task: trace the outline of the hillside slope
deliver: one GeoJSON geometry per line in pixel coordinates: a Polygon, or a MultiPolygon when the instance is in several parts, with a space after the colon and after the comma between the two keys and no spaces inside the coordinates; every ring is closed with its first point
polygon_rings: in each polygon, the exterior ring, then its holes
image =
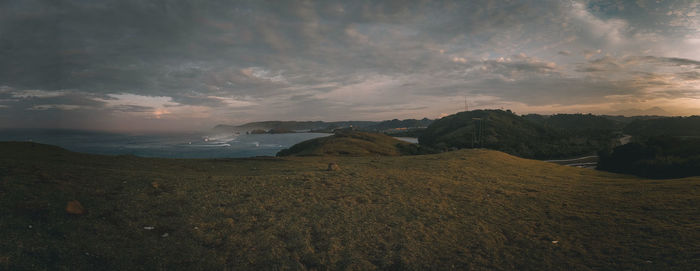
{"type": "MultiPolygon", "coordinates": [[[[422,132],[419,138],[420,144],[439,149],[486,148],[501,151],[522,157],[542,159],[562,158],[594,153],[599,150],[609,148],[614,141],[614,135],[610,129],[605,132],[599,130],[566,130],[561,122],[573,119],[582,123],[598,123],[600,119],[587,120],[586,115],[556,115],[546,119],[542,116],[528,116],[532,121],[508,111],[498,110],[476,110],[457,113],[435,121],[422,132]],[[550,122],[557,125],[544,125],[550,122]]],[[[601,118],[606,124],[607,120],[601,118]]]]}
{"type": "Polygon", "coordinates": [[[621,130],[625,124],[621,122],[602,116],[589,114],[557,114],[549,116],[545,116],[536,114],[529,114],[522,117],[529,120],[551,128],[575,132],[590,131],[599,132],[609,130],[621,130]]]}
{"type": "Polygon", "coordinates": [[[700,215],[700,177],[659,181],[527,160],[489,150],[465,150],[434,155],[385,157],[332,157],[342,170],[325,172],[330,157],[296,157],[253,159],[157,159],[128,156],[103,156],[73,153],[40,144],[0,142],[0,269],[9,270],[154,270],[260,270],[277,269],[408,270],[447,269],[554,270],[691,270],[700,266],[700,233],[697,220],[700,215]],[[83,215],[66,214],[66,203],[77,199],[86,209],[83,215]]]}
{"type": "Polygon", "coordinates": [[[700,137],[700,116],[691,116],[687,117],[667,117],[651,119],[642,119],[633,121],[624,128],[625,133],[632,135],[636,138],[643,139],[648,137],[661,136],[695,137],[700,137]]]}
{"type": "Polygon", "coordinates": [[[475,110],[454,114],[435,121],[425,130],[419,139],[420,144],[443,149],[448,148],[459,148],[484,147],[526,157],[541,157],[546,150],[553,148],[551,143],[562,137],[553,131],[535,123],[527,120],[510,112],[499,110],[475,110]]]}
{"type": "Polygon", "coordinates": [[[327,137],[317,138],[298,143],[291,147],[280,151],[277,156],[362,156],[376,155],[391,156],[396,156],[404,154],[411,154],[410,151],[420,149],[417,145],[398,140],[392,137],[383,134],[352,131],[343,131],[327,137]]]}
{"type": "Polygon", "coordinates": [[[652,137],[642,141],[635,142],[617,147],[609,152],[599,152],[600,158],[597,168],[613,172],[633,174],[644,177],[651,178],[676,178],[692,176],[700,176],[700,137],[652,137]]]}

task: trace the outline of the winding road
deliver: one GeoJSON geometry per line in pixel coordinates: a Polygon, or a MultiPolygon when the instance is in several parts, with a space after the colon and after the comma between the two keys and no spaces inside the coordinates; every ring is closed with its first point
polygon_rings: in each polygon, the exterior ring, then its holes
{"type": "MultiPolygon", "coordinates": [[[[552,160],[545,160],[545,162],[549,162],[556,163],[562,165],[578,167],[587,168],[594,168],[597,166],[598,158],[600,158],[596,155],[591,155],[587,156],[573,158],[552,160]]],[[[623,135],[619,140],[619,146],[624,145],[630,143],[632,135],[623,135]]]]}

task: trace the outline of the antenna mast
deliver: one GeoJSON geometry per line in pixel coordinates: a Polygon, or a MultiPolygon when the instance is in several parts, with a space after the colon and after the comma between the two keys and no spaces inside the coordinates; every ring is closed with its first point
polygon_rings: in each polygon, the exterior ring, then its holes
{"type": "Polygon", "coordinates": [[[465,94],[464,106],[465,104],[465,111],[468,111],[467,97],[465,94]]]}

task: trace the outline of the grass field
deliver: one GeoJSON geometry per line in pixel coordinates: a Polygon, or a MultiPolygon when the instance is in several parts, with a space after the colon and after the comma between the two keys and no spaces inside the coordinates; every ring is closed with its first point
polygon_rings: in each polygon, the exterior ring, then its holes
{"type": "Polygon", "coordinates": [[[104,156],[73,153],[55,147],[29,143],[0,143],[0,269],[17,270],[242,270],[373,270],[485,269],[516,270],[693,270],[700,267],[700,178],[651,180],[518,158],[494,151],[468,150],[421,156],[305,157],[194,160],[141,158],[130,156],[104,156]],[[65,208],[70,200],[78,200],[87,212],[82,215],[67,214],[65,208]],[[338,163],[340,171],[326,171],[329,162],[338,163]]]}

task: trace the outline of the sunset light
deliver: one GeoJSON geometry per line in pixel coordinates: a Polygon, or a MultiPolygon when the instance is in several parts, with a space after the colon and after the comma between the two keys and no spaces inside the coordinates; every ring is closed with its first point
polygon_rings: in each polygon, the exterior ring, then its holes
{"type": "Polygon", "coordinates": [[[700,261],[700,0],[0,0],[0,270],[601,270],[698,270],[700,261]]]}

